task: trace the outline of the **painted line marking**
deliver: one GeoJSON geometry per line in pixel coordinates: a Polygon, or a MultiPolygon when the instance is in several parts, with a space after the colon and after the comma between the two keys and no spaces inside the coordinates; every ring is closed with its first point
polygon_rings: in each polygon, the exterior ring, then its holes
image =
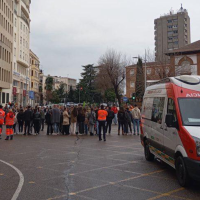
{"type": "Polygon", "coordinates": [[[6,162],[2,160],[0,160],[0,162],[1,162],[7,165],[15,170],[18,174],[20,179],[19,182],[17,189],[14,194],[11,200],[17,200],[18,197],[20,193],[24,183],[24,177],[21,171],[14,166],[9,163],[6,162]]]}
{"type": "Polygon", "coordinates": [[[29,184],[35,184],[35,182],[31,181],[30,180],[29,184]]]}
{"type": "Polygon", "coordinates": [[[154,197],[152,198],[147,199],[150,200],[154,200],[159,199],[163,197],[169,196],[174,193],[184,190],[186,189],[184,188],[178,188],[180,189],[173,190],[162,194],[154,197]]]}

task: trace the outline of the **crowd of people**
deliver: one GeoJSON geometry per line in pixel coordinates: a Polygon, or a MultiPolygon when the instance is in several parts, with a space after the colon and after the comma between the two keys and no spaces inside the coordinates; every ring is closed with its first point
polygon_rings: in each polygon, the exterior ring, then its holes
{"type": "Polygon", "coordinates": [[[141,117],[140,110],[135,104],[134,108],[131,106],[121,107],[118,109],[114,103],[113,107],[104,107],[102,104],[100,107],[78,106],[65,107],[57,105],[55,105],[52,107],[37,107],[33,108],[29,106],[24,109],[21,106],[19,109],[13,108],[9,108],[7,105],[3,108],[0,104],[0,137],[1,139],[3,124],[7,125],[6,126],[6,140],[13,140],[13,133],[17,134],[30,135],[34,134],[37,135],[44,130],[45,123],[47,125],[46,134],[51,135],[54,133],[58,135],[89,135],[91,136],[98,135],[101,142],[102,138],[102,132],[104,141],[106,141],[106,133],[111,134],[112,128],[112,124],[118,125],[118,135],[125,135],[130,134],[139,135],[139,126],[141,117]]]}

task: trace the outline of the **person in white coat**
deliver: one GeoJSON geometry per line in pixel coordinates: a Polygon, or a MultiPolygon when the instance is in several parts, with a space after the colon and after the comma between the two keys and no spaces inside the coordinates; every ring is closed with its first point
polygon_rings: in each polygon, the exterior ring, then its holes
{"type": "Polygon", "coordinates": [[[133,123],[134,135],[136,135],[136,129],[137,131],[137,135],[139,135],[139,130],[141,115],[141,113],[137,105],[136,104],[134,108],[131,112],[133,120],[133,123]]]}

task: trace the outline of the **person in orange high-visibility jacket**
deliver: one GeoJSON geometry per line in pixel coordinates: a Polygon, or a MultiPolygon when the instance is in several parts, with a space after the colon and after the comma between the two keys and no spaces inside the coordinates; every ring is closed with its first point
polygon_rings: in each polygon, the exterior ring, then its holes
{"type": "Polygon", "coordinates": [[[2,130],[4,122],[5,114],[4,110],[1,108],[3,108],[1,104],[0,107],[0,138],[1,140],[2,130]]]}
{"type": "Polygon", "coordinates": [[[105,106],[101,105],[101,109],[98,111],[98,115],[99,129],[99,141],[102,141],[101,134],[101,128],[103,128],[103,136],[105,142],[106,140],[106,118],[108,114],[108,113],[105,109],[104,111],[104,107],[105,106]]]}
{"type": "Polygon", "coordinates": [[[11,141],[13,138],[13,131],[14,133],[13,128],[15,116],[12,110],[8,110],[10,111],[6,114],[5,122],[6,126],[6,134],[7,136],[5,140],[9,140],[9,136],[11,141]]]}

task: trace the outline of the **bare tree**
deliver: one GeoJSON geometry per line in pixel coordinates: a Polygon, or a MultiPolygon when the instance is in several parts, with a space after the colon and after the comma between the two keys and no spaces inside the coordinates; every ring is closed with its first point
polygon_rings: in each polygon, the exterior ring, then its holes
{"type": "Polygon", "coordinates": [[[121,53],[114,51],[116,50],[110,49],[112,50],[108,50],[105,54],[100,57],[99,62],[99,76],[103,79],[99,81],[104,82],[108,85],[111,85],[115,91],[116,97],[119,103],[120,106],[121,104],[121,96],[123,92],[124,87],[124,83],[126,76],[126,69],[125,67],[129,64],[128,60],[125,55],[122,55],[121,53]]]}

